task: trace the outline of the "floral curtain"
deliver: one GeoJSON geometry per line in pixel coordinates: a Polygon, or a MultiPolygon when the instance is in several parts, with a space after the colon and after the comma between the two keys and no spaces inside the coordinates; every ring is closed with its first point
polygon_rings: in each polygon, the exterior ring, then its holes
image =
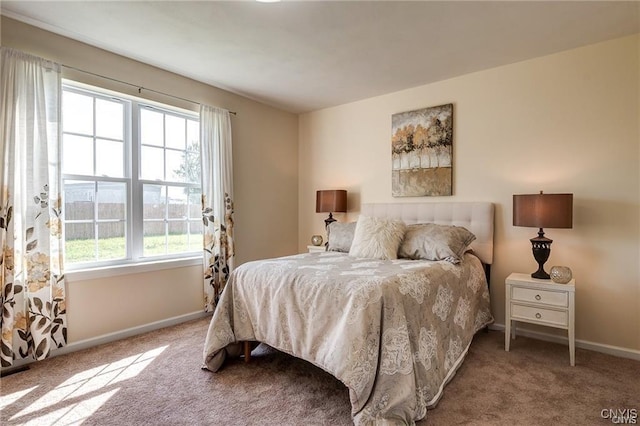
{"type": "Polygon", "coordinates": [[[200,111],[200,123],[202,174],[202,209],[204,228],[204,288],[205,312],[213,311],[216,305],[233,267],[234,251],[233,226],[233,199],[232,144],[230,115],[229,111],[213,107],[202,105],[200,111]]]}
{"type": "Polygon", "coordinates": [[[2,167],[0,199],[0,277],[2,313],[1,320],[1,366],[6,367],[12,365],[14,360],[28,358],[39,360],[46,358],[54,348],[64,346],[67,340],[65,294],[62,256],[63,250],[60,185],[61,181],[59,138],[61,91],[61,65],[2,46],[1,51],[2,58],[0,73],[0,142],[2,149],[0,156],[2,167]]]}

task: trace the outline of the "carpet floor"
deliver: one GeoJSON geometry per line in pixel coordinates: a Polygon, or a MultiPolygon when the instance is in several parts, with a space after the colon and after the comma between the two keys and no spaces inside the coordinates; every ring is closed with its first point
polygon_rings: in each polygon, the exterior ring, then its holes
{"type": "MultiPolygon", "coordinates": [[[[205,318],[31,364],[30,369],[2,378],[0,404],[2,425],[32,424],[38,425],[351,425],[348,391],[341,382],[313,365],[261,345],[254,350],[251,364],[232,359],[217,375],[201,369],[203,343],[209,320],[205,318]]],[[[602,410],[640,410],[640,362],[580,349],[576,349],[576,367],[570,367],[567,346],[520,337],[514,341],[510,352],[504,352],[504,334],[496,331],[477,333],[465,362],[447,387],[438,405],[417,425],[604,425],[613,423],[611,419],[602,419],[602,410]]]]}

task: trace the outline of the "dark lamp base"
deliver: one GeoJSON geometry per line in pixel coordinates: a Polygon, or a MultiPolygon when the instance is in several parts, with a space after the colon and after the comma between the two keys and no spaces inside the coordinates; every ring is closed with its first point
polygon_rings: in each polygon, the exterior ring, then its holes
{"type": "Polygon", "coordinates": [[[532,278],[548,280],[550,279],[550,275],[543,269],[540,269],[535,272],[531,274],[531,276],[532,278]]]}
{"type": "Polygon", "coordinates": [[[331,211],[329,214],[329,217],[324,221],[325,223],[325,228],[328,228],[331,223],[336,222],[336,220],[337,219],[333,218],[331,211]]]}
{"type": "Polygon", "coordinates": [[[548,259],[550,255],[550,251],[552,240],[544,237],[544,233],[541,227],[537,237],[530,239],[532,246],[532,251],[535,259],[538,264],[538,270],[531,274],[532,278],[547,280],[549,280],[550,276],[544,269],[544,264],[548,259]]]}

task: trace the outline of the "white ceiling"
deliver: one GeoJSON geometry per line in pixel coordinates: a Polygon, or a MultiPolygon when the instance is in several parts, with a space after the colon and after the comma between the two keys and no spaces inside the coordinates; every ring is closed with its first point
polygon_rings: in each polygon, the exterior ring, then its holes
{"type": "Polygon", "coordinates": [[[77,40],[201,81],[291,112],[305,112],[405,89],[464,74],[640,32],[640,2],[596,1],[545,2],[423,1],[286,1],[268,4],[251,1],[156,1],[4,1],[0,2],[2,14],[77,40]]]}

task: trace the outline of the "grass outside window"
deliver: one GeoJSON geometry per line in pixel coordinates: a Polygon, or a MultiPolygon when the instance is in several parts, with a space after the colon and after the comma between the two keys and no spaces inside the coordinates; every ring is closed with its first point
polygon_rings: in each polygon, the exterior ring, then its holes
{"type": "MultiPolygon", "coordinates": [[[[168,236],[162,235],[144,237],[144,251],[147,256],[152,256],[176,253],[183,253],[187,251],[197,252],[202,249],[202,235],[173,234],[168,236]]],[[[95,246],[96,240],[92,239],[78,239],[74,240],[67,240],[65,244],[65,261],[66,265],[84,262],[91,262],[96,261],[95,254],[95,246]]],[[[125,255],[126,241],[125,237],[115,237],[113,238],[103,238],[98,241],[98,260],[110,260],[123,259],[125,255]]]]}

